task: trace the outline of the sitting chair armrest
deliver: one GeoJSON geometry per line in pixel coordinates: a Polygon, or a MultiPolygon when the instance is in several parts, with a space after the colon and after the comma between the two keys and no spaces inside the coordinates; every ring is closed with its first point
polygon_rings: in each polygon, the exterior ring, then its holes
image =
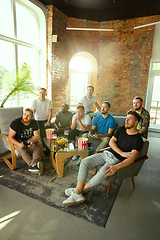
{"type": "Polygon", "coordinates": [[[13,143],[9,140],[7,135],[0,133],[0,136],[4,138],[8,143],[10,147],[11,152],[14,153],[15,151],[13,143]]]}
{"type": "Polygon", "coordinates": [[[143,156],[138,158],[130,165],[136,164],[137,163],[148,159],[148,156],[146,155],[143,156]]]}
{"type": "Polygon", "coordinates": [[[110,147],[106,147],[108,148],[101,149],[98,151],[95,152],[98,153],[99,153],[104,151],[108,149],[110,147]]]}

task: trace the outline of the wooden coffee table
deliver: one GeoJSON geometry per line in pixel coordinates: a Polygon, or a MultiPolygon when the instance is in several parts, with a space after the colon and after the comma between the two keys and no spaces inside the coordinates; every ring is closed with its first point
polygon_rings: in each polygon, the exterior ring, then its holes
{"type": "Polygon", "coordinates": [[[68,148],[56,149],[58,150],[53,149],[52,140],[53,139],[50,139],[44,138],[44,141],[47,147],[49,148],[50,152],[49,160],[52,165],[54,168],[59,177],[61,178],[63,177],[64,163],[65,159],[70,157],[73,156],[80,156],[82,160],[84,158],[85,158],[89,155],[89,151],[93,151],[91,150],[83,150],[77,149],[79,148],[74,149],[72,144],[68,144],[68,148]]]}

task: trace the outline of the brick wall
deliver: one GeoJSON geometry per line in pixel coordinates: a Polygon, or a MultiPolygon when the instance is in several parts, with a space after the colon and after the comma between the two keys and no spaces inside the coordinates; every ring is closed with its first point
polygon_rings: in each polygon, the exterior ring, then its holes
{"type": "Polygon", "coordinates": [[[133,27],[153,22],[160,21],[160,15],[142,18],[122,20],[118,20],[98,23],[98,22],[83,20],[81,19],[69,18],[59,10],[52,6],[48,6],[48,19],[52,18],[52,24],[48,25],[48,39],[50,38],[50,33],[59,35],[59,43],[51,43],[48,41],[48,46],[51,51],[50,64],[48,64],[48,71],[50,68],[51,74],[51,81],[47,75],[48,85],[52,85],[51,90],[52,98],[57,102],[58,106],[54,108],[54,114],[60,109],[61,105],[64,101],[68,101],[69,96],[68,77],[69,72],[68,69],[70,59],[78,52],[87,52],[93,55],[97,61],[98,65],[98,73],[96,78],[93,78],[92,82],[95,88],[95,93],[100,104],[105,100],[110,100],[112,107],[111,112],[115,114],[125,114],[132,106],[132,101],[135,95],[140,95],[144,100],[146,96],[149,66],[151,55],[153,36],[154,30],[154,26],[151,26],[134,30],[133,27]],[[67,31],[65,26],[70,27],[108,28],[114,28],[113,32],[81,31],[67,31]]]}

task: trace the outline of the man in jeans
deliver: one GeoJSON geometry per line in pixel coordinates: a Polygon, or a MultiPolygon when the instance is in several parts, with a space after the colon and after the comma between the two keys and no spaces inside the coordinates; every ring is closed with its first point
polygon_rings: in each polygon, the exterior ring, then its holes
{"type": "Polygon", "coordinates": [[[18,118],[12,121],[10,125],[8,139],[13,143],[15,148],[21,155],[23,159],[27,164],[30,168],[28,170],[32,172],[39,172],[41,176],[43,170],[43,166],[42,162],[40,162],[39,162],[42,148],[42,144],[40,140],[39,131],[39,127],[37,121],[33,119],[33,110],[29,108],[26,108],[23,117],[18,118]],[[37,166],[38,161],[39,163],[38,165],[37,166]]]}
{"type": "Polygon", "coordinates": [[[135,110],[130,110],[127,114],[126,123],[125,121],[125,126],[118,128],[114,135],[111,139],[109,144],[110,148],[100,153],[95,154],[83,159],[80,165],[79,171],[78,175],[76,188],[69,188],[65,190],[65,193],[68,197],[63,203],[64,206],[69,206],[80,203],[84,202],[85,198],[83,197],[82,192],[101,183],[103,181],[107,179],[107,177],[113,175],[118,169],[123,168],[133,163],[137,157],[143,145],[143,141],[140,135],[137,130],[137,125],[141,118],[141,117],[135,110]],[[88,172],[90,169],[94,169],[99,166],[101,167],[95,176],[91,178],[89,182],[85,183],[87,178],[88,172]]]}

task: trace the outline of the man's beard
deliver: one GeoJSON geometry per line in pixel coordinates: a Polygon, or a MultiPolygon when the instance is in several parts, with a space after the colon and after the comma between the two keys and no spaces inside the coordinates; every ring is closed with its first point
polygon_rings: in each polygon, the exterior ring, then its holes
{"type": "Polygon", "coordinates": [[[25,124],[29,124],[31,120],[29,120],[22,118],[22,123],[25,124]]]}
{"type": "Polygon", "coordinates": [[[132,127],[135,125],[126,125],[125,123],[125,128],[128,129],[134,128],[132,127]]]}
{"type": "Polygon", "coordinates": [[[135,112],[136,111],[139,111],[141,109],[141,105],[140,107],[134,107],[135,112]]]}
{"type": "Polygon", "coordinates": [[[108,113],[109,112],[103,111],[100,112],[104,115],[108,113]]]}

